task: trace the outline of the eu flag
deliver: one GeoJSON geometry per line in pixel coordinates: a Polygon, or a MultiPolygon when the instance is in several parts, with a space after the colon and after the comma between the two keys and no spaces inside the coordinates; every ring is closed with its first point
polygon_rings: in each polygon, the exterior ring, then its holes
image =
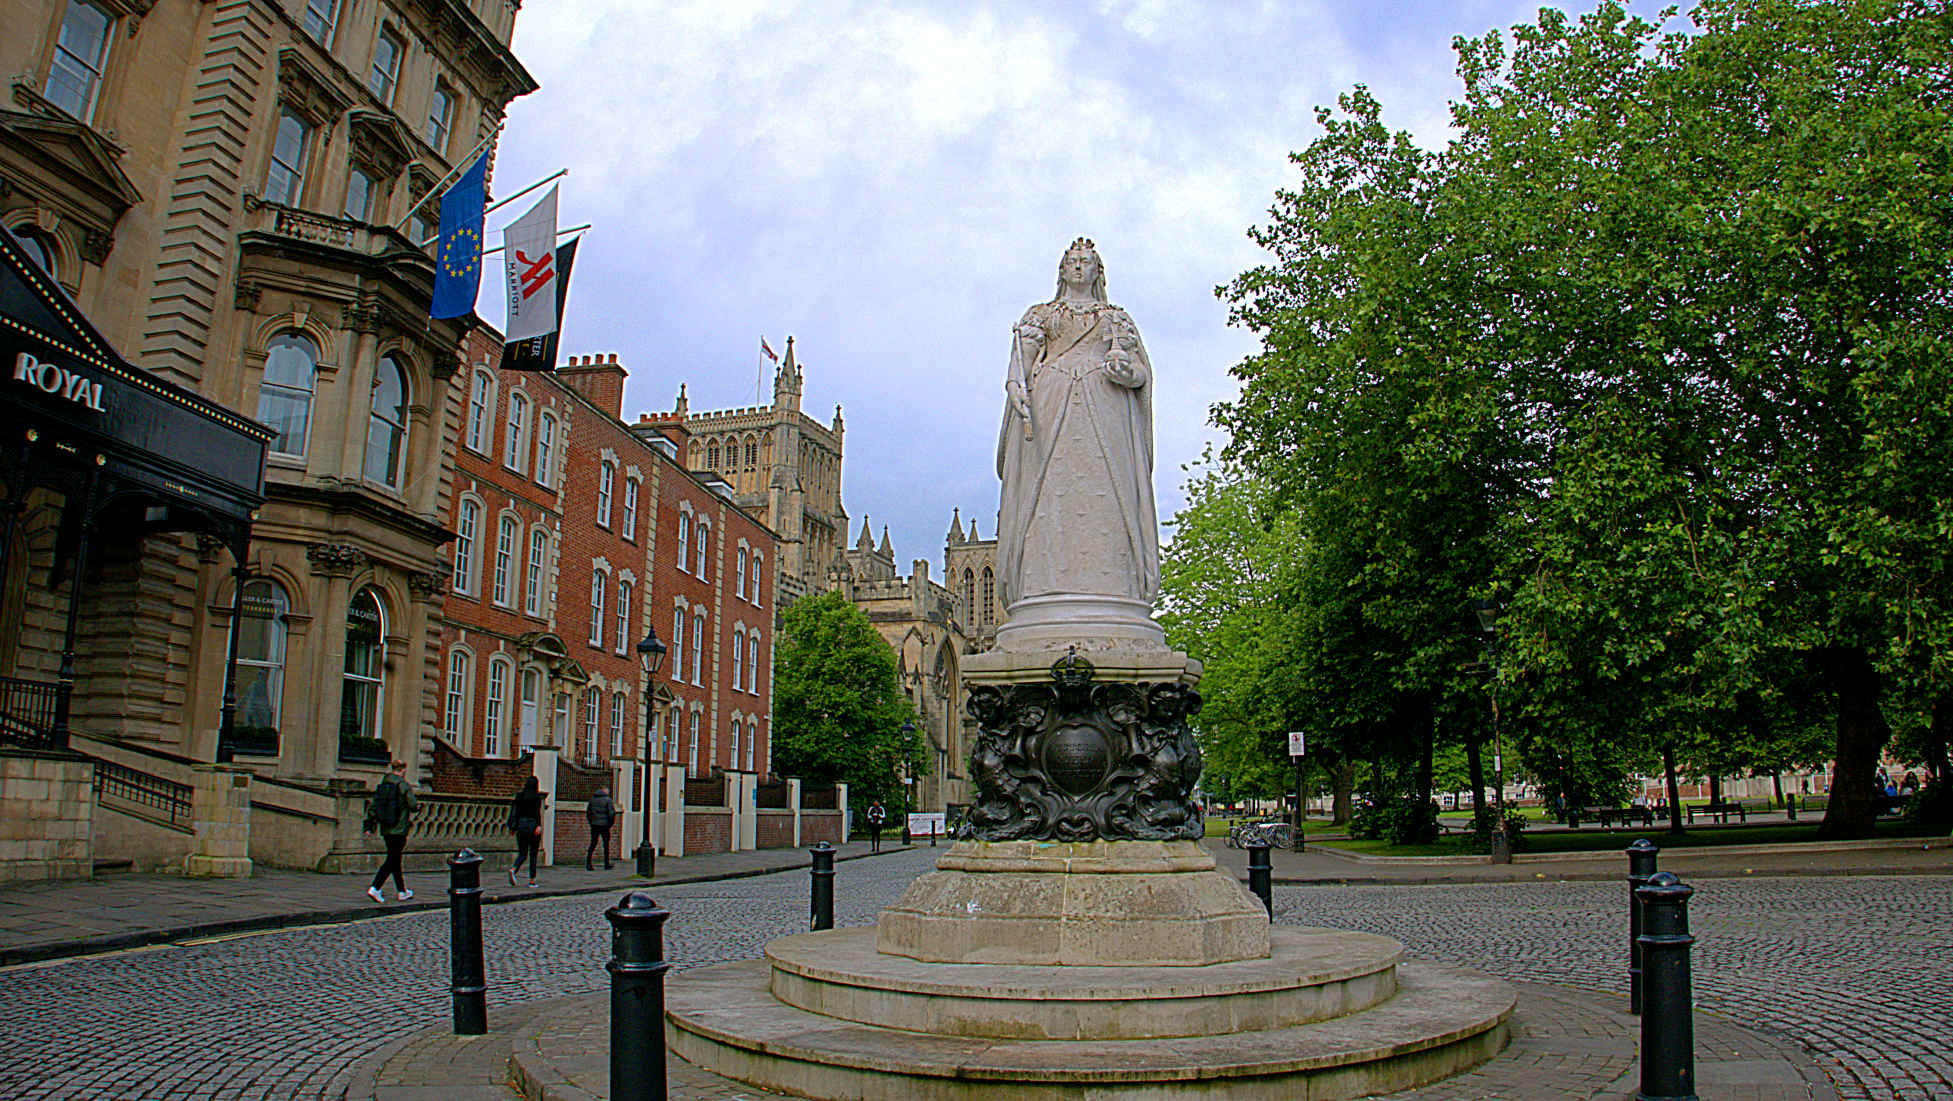
{"type": "Polygon", "coordinates": [[[476,303],[481,267],[485,199],[484,178],[488,151],[484,150],[473,165],[463,172],[441,199],[435,280],[430,313],[433,318],[450,318],[471,314],[476,303]]]}

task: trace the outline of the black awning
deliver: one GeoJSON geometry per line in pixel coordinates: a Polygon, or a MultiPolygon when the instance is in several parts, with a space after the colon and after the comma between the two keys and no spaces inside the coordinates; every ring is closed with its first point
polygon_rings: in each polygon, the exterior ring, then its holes
{"type": "MultiPolygon", "coordinates": [[[[0,232],[0,462],[33,464],[65,458],[78,465],[95,464],[116,488],[155,497],[160,504],[193,512],[229,531],[248,530],[251,514],[263,501],[265,456],[272,430],[132,365],[118,355],[69,298],[5,232],[0,232]]],[[[11,470],[12,475],[35,481],[34,470],[11,470]]]]}

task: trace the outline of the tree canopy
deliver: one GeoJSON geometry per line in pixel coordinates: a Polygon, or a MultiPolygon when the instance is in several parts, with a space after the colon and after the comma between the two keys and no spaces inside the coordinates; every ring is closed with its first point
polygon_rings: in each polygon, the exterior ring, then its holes
{"type": "Polygon", "coordinates": [[[929,765],[918,734],[902,729],[916,720],[913,708],[898,686],[898,657],[861,611],[834,591],[800,599],[784,610],[775,650],[774,761],[780,772],[818,782],[840,781],[849,784],[851,801],[864,805],[874,800],[900,804],[903,792],[900,774],[923,775],[929,765]]]}
{"type": "MultiPolygon", "coordinates": [[[[1292,159],[1299,174],[1252,236],[1273,258],[1221,289],[1235,321],[1260,334],[1264,347],[1235,369],[1243,390],[1215,414],[1233,438],[1217,493],[1257,486],[1258,532],[1281,531],[1291,558],[1258,612],[1283,661],[1259,674],[1221,664],[1222,679],[1288,679],[1288,689],[1211,683],[1215,696],[1284,701],[1275,710],[1417,771],[1422,795],[1440,742],[1476,747],[1486,734],[1472,600],[1504,608],[1494,690],[1529,771],[1603,799],[1663,755],[1703,773],[1837,762],[1826,831],[1853,836],[1871,829],[1871,776],[1894,727],[1943,754],[1950,666],[1948,565],[1953,539],[1953,13],[1921,0],[1704,0],[1688,29],[1661,29],[1606,3],[1577,20],[1546,9],[1535,24],[1455,42],[1463,87],[1448,148],[1429,152],[1383,126],[1381,105],[1360,86],[1317,115],[1324,134],[1292,159]]],[[[1200,607],[1181,592],[1189,573],[1166,571],[1169,607],[1200,607]]]]}

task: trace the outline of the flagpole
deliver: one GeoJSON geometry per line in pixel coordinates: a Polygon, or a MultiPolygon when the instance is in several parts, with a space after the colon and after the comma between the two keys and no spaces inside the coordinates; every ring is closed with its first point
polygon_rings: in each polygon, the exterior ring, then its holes
{"type": "Polygon", "coordinates": [[[505,198],[486,207],[483,214],[492,212],[553,181],[566,175],[568,170],[565,168],[505,198]]]}
{"type": "MultiPolygon", "coordinates": [[[[556,236],[560,238],[581,232],[592,228],[592,224],[587,223],[574,227],[558,230],[556,236]]],[[[495,248],[484,250],[483,257],[504,251],[506,244],[495,248]]]]}
{"type": "MultiPolygon", "coordinates": [[[[755,407],[760,404],[764,366],[764,353],[762,352],[756,359],[755,390],[755,407]]],[[[763,334],[760,339],[762,348],[766,347],[763,334]]]]}
{"type": "Polygon", "coordinates": [[[499,125],[474,148],[467,157],[460,161],[418,201],[411,205],[403,215],[391,228],[397,231],[401,230],[414,214],[431,199],[441,194],[444,188],[465,172],[500,134],[503,126],[499,125]]]}

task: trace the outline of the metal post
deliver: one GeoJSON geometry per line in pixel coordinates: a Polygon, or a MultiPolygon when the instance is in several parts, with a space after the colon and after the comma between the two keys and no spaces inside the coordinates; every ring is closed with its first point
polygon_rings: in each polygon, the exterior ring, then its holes
{"type": "Polygon", "coordinates": [[[1639,1016],[1643,1010],[1643,955],[1640,939],[1644,926],[1643,905],[1636,893],[1640,887],[1645,886],[1657,870],[1658,847],[1646,839],[1638,839],[1625,849],[1629,864],[1628,881],[1630,929],[1630,956],[1629,967],[1631,1012],[1639,1016]]]}
{"type": "Polygon", "coordinates": [[[606,967],[612,976],[610,1016],[610,1097],[615,1101],[667,1101],[666,1048],[664,1036],[664,975],[670,966],[662,957],[662,926],[671,914],[642,892],[632,892],[604,913],[613,927],[613,957],[606,967]]]}
{"type": "Polygon", "coordinates": [[[1296,809],[1294,827],[1293,850],[1298,852],[1305,851],[1305,843],[1304,830],[1306,818],[1306,804],[1304,782],[1305,757],[1297,754],[1293,758],[1295,769],[1296,809]]]}
{"type": "Polygon", "coordinates": [[[642,728],[643,770],[639,784],[642,834],[640,845],[635,849],[636,875],[649,879],[655,875],[655,850],[651,838],[651,825],[653,810],[652,750],[656,723],[656,692],[647,686],[645,697],[645,720],[642,728]]]}
{"type": "Polygon", "coordinates": [[[1789,822],[1796,822],[1798,819],[1796,792],[1786,793],[1785,802],[1789,822]]]}
{"type": "Polygon", "coordinates": [[[451,978],[453,1028],[455,1035],[482,1035],[486,1033],[484,949],[482,931],[482,890],[480,884],[480,868],[485,860],[470,849],[465,848],[448,861],[450,872],[451,978]]]}
{"type": "Polygon", "coordinates": [[[1247,843],[1245,847],[1248,854],[1248,887],[1263,903],[1272,923],[1272,898],[1270,848],[1265,840],[1257,839],[1247,843]]]}
{"type": "Polygon", "coordinates": [[[834,864],[835,849],[826,841],[821,841],[812,850],[810,931],[828,930],[833,928],[834,864]]]}
{"type": "Polygon", "coordinates": [[[1644,931],[1639,940],[1643,950],[1645,1008],[1641,1020],[1641,1088],[1636,1101],[1695,1101],[1691,971],[1689,952],[1694,939],[1688,932],[1687,902],[1693,891],[1671,872],[1659,872],[1635,892],[1644,905],[1644,931]]]}

